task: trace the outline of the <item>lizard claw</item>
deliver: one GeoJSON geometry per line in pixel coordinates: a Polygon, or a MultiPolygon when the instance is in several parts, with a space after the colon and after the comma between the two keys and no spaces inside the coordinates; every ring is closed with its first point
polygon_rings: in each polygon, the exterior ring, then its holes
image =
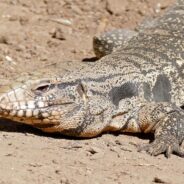
{"type": "Polygon", "coordinates": [[[170,157],[172,153],[174,153],[179,156],[182,157],[184,157],[184,152],[180,147],[177,139],[173,136],[168,137],[163,136],[157,137],[152,143],[140,146],[138,146],[138,152],[145,151],[151,155],[154,156],[156,156],[162,153],[166,153],[165,154],[168,159],[170,157]]]}

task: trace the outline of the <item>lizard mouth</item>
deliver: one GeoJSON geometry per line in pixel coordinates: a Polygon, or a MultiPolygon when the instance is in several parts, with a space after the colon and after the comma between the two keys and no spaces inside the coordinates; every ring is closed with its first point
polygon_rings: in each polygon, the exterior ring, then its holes
{"type": "Polygon", "coordinates": [[[24,122],[27,124],[40,123],[47,123],[51,124],[58,122],[58,121],[63,114],[66,113],[67,110],[69,110],[68,107],[74,103],[72,102],[58,103],[54,103],[43,101],[28,101],[26,102],[11,102],[13,103],[0,104],[0,117],[1,117],[14,120],[15,121],[24,122]]]}
{"type": "Polygon", "coordinates": [[[72,113],[78,109],[74,102],[52,103],[48,103],[41,101],[34,104],[39,104],[39,106],[33,105],[33,101],[28,101],[26,102],[27,106],[22,101],[22,106],[20,106],[20,102],[19,101],[19,106],[16,106],[18,102],[11,103],[13,104],[4,105],[0,103],[0,117],[3,118],[29,125],[42,130],[42,131],[47,132],[53,133],[54,132],[61,132],[69,128],[68,124],[67,117],[68,116],[72,113]]]}
{"type": "Polygon", "coordinates": [[[44,130],[48,132],[52,132],[54,128],[54,130],[60,130],[61,128],[59,129],[61,122],[62,117],[66,114],[72,111],[72,106],[73,102],[61,103],[55,104],[51,104],[44,102],[40,103],[42,102],[36,103],[40,105],[39,106],[33,105],[33,101],[29,101],[31,102],[26,102],[27,106],[24,105],[20,106],[20,102],[19,101],[19,106],[14,106],[17,105],[17,101],[13,106],[13,102],[12,104],[4,105],[0,104],[0,117],[7,119],[11,119],[12,121],[19,122],[36,127],[36,128],[44,130]]]}

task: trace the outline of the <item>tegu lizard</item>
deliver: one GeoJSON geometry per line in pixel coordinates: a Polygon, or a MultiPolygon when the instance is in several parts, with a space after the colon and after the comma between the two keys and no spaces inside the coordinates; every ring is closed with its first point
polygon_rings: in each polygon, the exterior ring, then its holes
{"type": "Polygon", "coordinates": [[[184,17],[184,0],[179,0],[161,16],[155,19],[152,24],[139,32],[129,34],[127,41],[123,42],[116,42],[116,34],[120,38],[125,34],[118,31],[114,31],[106,37],[94,37],[94,44],[95,51],[98,57],[105,56],[93,63],[82,63],[65,71],[59,67],[52,71],[47,72],[39,71],[18,79],[15,84],[0,89],[0,117],[22,122],[33,126],[47,132],[58,132],[65,135],[80,137],[95,137],[105,132],[113,131],[139,133],[154,133],[154,141],[146,145],[140,147],[140,150],[145,150],[150,154],[155,156],[165,152],[167,157],[174,153],[180,156],[184,156],[184,151],[181,150],[180,146],[184,138],[184,112],[181,107],[184,106],[184,17]],[[106,48],[111,50],[104,51],[103,44],[100,40],[105,40],[106,48]],[[113,49],[113,42],[116,48],[117,45],[119,49],[113,49]]]}

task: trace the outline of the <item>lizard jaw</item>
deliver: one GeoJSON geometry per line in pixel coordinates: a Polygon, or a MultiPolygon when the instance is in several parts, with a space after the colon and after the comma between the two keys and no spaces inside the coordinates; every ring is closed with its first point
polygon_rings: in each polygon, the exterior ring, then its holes
{"type": "Polygon", "coordinates": [[[29,104],[28,107],[32,107],[32,108],[25,108],[25,104],[24,106],[19,106],[19,108],[15,109],[15,104],[17,105],[17,102],[15,102],[13,106],[13,103],[12,105],[4,106],[1,104],[0,105],[0,117],[7,119],[10,119],[17,122],[21,122],[21,123],[30,125],[43,130],[43,132],[45,128],[47,132],[48,131],[51,129],[51,133],[53,130],[57,130],[57,128],[60,124],[60,120],[62,115],[64,112],[62,106],[63,105],[58,105],[48,106],[43,102],[39,102],[40,106],[36,108],[33,108],[34,107],[33,105],[33,101],[29,101],[24,103],[29,104]],[[10,107],[14,107],[14,108],[10,109],[10,107]]]}
{"type": "Polygon", "coordinates": [[[4,95],[0,97],[0,117],[2,117],[8,119],[13,119],[11,120],[22,122],[26,124],[30,124],[42,122],[43,123],[55,122],[59,120],[59,116],[63,114],[62,110],[63,108],[59,106],[67,105],[66,104],[58,103],[57,104],[53,102],[53,104],[47,100],[45,99],[34,100],[32,99],[27,101],[23,101],[23,99],[19,101],[11,101],[11,100],[6,93],[4,95]]]}

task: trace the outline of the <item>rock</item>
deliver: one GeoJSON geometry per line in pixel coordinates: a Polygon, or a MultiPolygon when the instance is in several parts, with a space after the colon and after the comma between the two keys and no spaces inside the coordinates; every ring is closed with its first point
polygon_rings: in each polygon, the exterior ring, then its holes
{"type": "Polygon", "coordinates": [[[119,15],[123,13],[125,10],[126,12],[126,10],[128,6],[128,1],[126,0],[106,0],[106,10],[111,14],[119,15]]]}
{"type": "Polygon", "coordinates": [[[164,181],[164,180],[157,177],[155,177],[153,181],[155,183],[168,184],[168,182],[164,181]]]}
{"type": "Polygon", "coordinates": [[[24,49],[26,49],[24,45],[18,44],[20,45],[15,45],[15,50],[19,52],[22,52],[26,50],[24,49]]]}
{"type": "Polygon", "coordinates": [[[91,147],[88,149],[86,150],[92,154],[95,154],[100,152],[103,151],[99,148],[95,147],[91,147]]]}
{"type": "Polygon", "coordinates": [[[105,153],[104,150],[103,150],[100,148],[95,146],[91,146],[86,149],[87,150],[89,154],[87,154],[90,158],[90,160],[97,160],[103,158],[105,153]]]}
{"type": "Polygon", "coordinates": [[[62,18],[59,18],[55,19],[49,19],[52,21],[66,26],[71,26],[72,24],[71,20],[62,18]]]}
{"type": "Polygon", "coordinates": [[[24,25],[28,24],[29,20],[28,17],[24,16],[20,16],[22,17],[19,17],[19,21],[22,26],[26,26],[24,25]]]}
{"type": "Polygon", "coordinates": [[[160,13],[160,11],[167,8],[168,7],[168,3],[164,0],[160,0],[159,3],[156,4],[155,11],[156,13],[160,13]]]}
{"type": "Polygon", "coordinates": [[[73,4],[72,3],[71,8],[76,14],[81,15],[82,15],[83,12],[82,11],[77,5],[73,4]]]}
{"type": "Polygon", "coordinates": [[[9,44],[9,42],[8,37],[4,36],[5,35],[0,35],[0,43],[5,44],[9,44]]]}
{"type": "Polygon", "coordinates": [[[61,28],[56,28],[52,30],[50,34],[53,36],[51,37],[57,39],[62,40],[66,40],[66,38],[64,34],[64,33],[61,28]]]}
{"type": "Polygon", "coordinates": [[[61,184],[70,184],[69,180],[67,178],[63,177],[60,181],[61,184]]]}

